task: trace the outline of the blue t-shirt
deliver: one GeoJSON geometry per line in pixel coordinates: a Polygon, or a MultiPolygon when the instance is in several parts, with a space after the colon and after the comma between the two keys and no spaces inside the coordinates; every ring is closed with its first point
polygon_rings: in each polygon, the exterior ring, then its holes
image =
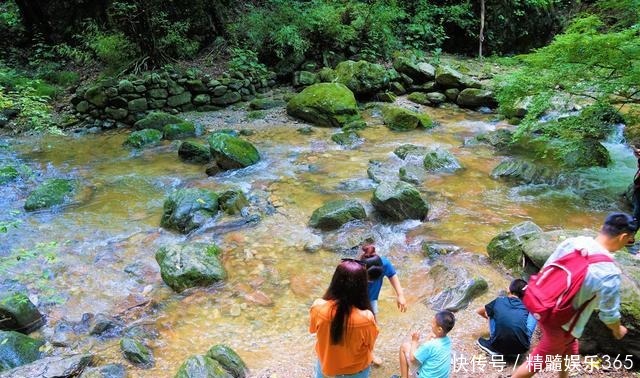
{"type": "Polygon", "coordinates": [[[487,314],[495,323],[495,328],[490,336],[489,342],[492,350],[502,354],[512,355],[524,353],[529,349],[531,334],[529,322],[530,318],[533,319],[520,299],[514,297],[500,296],[484,306],[487,314]]]}
{"type": "Polygon", "coordinates": [[[378,279],[368,283],[368,292],[370,301],[378,300],[382,285],[383,281],[383,277],[385,276],[389,278],[393,277],[396,273],[395,269],[391,263],[386,257],[380,256],[382,263],[383,271],[383,275],[378,278],[378,279]]]}
{"type": "Polygon", "coordinates": [[[421,365],[418,371],[419,377],[430,378],[448,378],[450,373],[451,353],[451,339],[447,336],[440,338],[435,338],[421,345],[416,351],[414,355],[421,365]]]}

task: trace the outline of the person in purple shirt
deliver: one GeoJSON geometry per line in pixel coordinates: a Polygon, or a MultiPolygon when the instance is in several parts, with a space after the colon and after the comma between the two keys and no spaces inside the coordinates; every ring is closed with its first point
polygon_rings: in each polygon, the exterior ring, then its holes
{"type": "MultiPolygon", "coordinates": [[[[375,246],[371,244],[362,246],[362,253],[359,258],[366,263],[369,281],[368,286],[368,292],[371,303],[372,311],[376,316],[378,313],[378,300],[382,285],[384,275],[388,278],[396,294],[396,303],[398,308],[401,312],[405,312],[407,308],[406,300],[404,296],[402,287],[399,280],[394,267],[390,261],[385,257],[377,255],[375,246]]],[[[383,362],[380,358],[374,355],[373,364],[379,365],[383,362]]]]}

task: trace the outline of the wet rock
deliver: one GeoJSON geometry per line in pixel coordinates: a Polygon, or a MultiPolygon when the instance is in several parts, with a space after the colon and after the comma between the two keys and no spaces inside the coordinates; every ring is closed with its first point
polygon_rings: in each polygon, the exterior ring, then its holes
{"type": "Polygon", "coordinates": [[[336,82],[343,84],[353,92],[356,97],[366,96],[370,96],[388,87],[389,79],[386,69],[381,64],[372,63],[362,60],[357,62],[348,60],[340,63],[336,66],[335,71],[337,77],[336,82]]]}
{"type": "Polygon", "coordinates": [[[409,144],[405,144],[398,147],[394,150],[394,154],[400,158],[404,160],[409,156],[413,156],[422,158],[426,153],[430,151],[429,147],[422,146],[409,144]]]}
{"type": "Polygon", "coordinates": [[[433,122],[427,115],[408,110],[403,108],[387,105],[382,108],[383,121],[388,128],[393,130],[402,131],[414,130],[419,127],[427,129],[433,127],[433,122]]]}
{"type": "Polygon", "coordinates": [[[0,378],[20,378],[24,377],[33,378],[67,378],[76,377],[93,361],[93,355],[89,354],[78,354],[76,355],[58,356],[43,358],[29,364],[18,367],[0,374],[0,378]]]}
{"type": "Polygon", "coordinates": [[[528,161],[524,159],[516,158],[507,159],[496,166],[491,173],[492,177],[514,181],[518,183],[531,184],[547,183],[553,179],[553,172],[548,167],[528,161]]]}
{"type": "Polygon", "coordinates": [[[123,145],[134,148],[138,148],[159,143],[162,140],[163,134],[161,131],[154,129],[142,129],[144,130],[135,131],[131,133],[123,143],[123,145]]]}
{"type": "Polygon", "coordinates": [[[221,343],[210,348],[206,355],[208,357],[220,363],[223,367],[226,370],[235,378],[245,378],[247,375],[247,366],[238,354],[231,348],[221,343]]]}
{"type": "Polygon", "coordinates": [[[374,192],[372,203],[375,209],[385,217],[391,220],[398,221],[409,219],[415,219],[422,220],[426,218],[429,208],[428,204],[420,195],[417,189],[410,184],[400,181],[394,182],[384,182],[379,185],[374,192]]]}
{"type": "Polygon", "coordinates": [[[457,98],[460,92],[460,90],[456,88],[449,88],[444,91],[446,98],[453,102],[457,102],[457,98]]]}
{"type": "Polygon", "coordinates": [[[503,232],[494,237],[487,246],[487,252],[491,260],[495,262],[499,262],[512,269],[517,269],[521,266],[522,256],[524,252],[522,244],[526,239],[542,232],[542,229],[533,222],[527,221],[516,225],[508,231],[503,232]]]}
{"type": "Polygon", "coordinates": [[[353,148],[358,145],[362,143],[363,140],[357,132],[353,131],[344,131],[332,135],[331,138],[334,142],[342,146],[349,148],[353,148]]]}
{"type": "Polygon", "coordinates": [[[190,357],[182,364],[174,378],[234,378],[233,375],[226,371],[222,365],[217,361],[205,356],[199,355],[190,357]]]}
{"type": "Polygon", "coordinates": [[[79,378],[127,378],[126,370],[124,366],[120,364],[109,364],[98,367],[85,369],[79,378]]]}
{"type": "Polygon", "coordinates": [[[367,172],[368,177],[375,182],[378,183],[385,181],[393,180],[397,178],[399,167],[400,169],[400,164],[397,164],[392,161],[388,161],[370,160],[367,172]]]}
{"type": "Polygon", "coordinates": [[[423,161],[423,165],[424,169],[430,172],[451,172],[462,168],[461,164],[458,161],[450,152],[442,148],[438,147],[434,147],[429,150],[425,155],[423,161]]]}
{"type": "Polygon", "coordinates": [[[339,229],[330,231],[325,231],[323,235],[323,241],[322,248],[326,250],[348,255],[352,255],[356,253],[360,250],[360,246],[366,243],[370,243],[374,241],[375,237],[370,224],[363,222],[349,222],[339,229]]]}
{"type": "Polygon", "coordinates": [[[427,177],[427,173],[423,167],[418,165],[412,164],[408,164],[399,169],[399,179],[405,182],[416,185],[420,185],[425,182],[427,177]]]}
{"type": "Polygon", "coordinates": [[[498,105],[494,95],[492,91],[474,88],[466,88],[460,92],[457,98],[456,102],[459,106],[468,108],[472,108],[485,107],[494,108],[498,105]]]}
{"type": "Polygon", "coordinates": [[[464,75],[461,73],[449,67],[445,66],[439,66],[436,71],[435,81],[439,85],[445,88],[458,88],[463,87],[462,81],[464,80],[464,75]]]}
{"type": "Polygon", "coordinates": [[[318,228],[322,230],[331,230],[340,228],[344,224],[354,220],[361,220],[366,218],[366,213],[362,205],[357,200],[335,200],[326,203],[321,207],[315,210],[312,215],[309,224],[312,227],[318,228]]]}
{"type": "Polygon", "coordinates": [[[104,89],[99,85],[88,88],[84,95],[86,100],[90,103],[100,108],[104,108],[107,103],[107,96],[104,91],[104,89]]]}
{"type": "Polygon", "coordinates": [[[25,294],[11,291],[0,291],[0,330],[5,331],[17,331],[25,334],[29,334],[44,325],[44,318],[37,308],[25,294]]]}
{"type": "Polygon", "coordinates": [[[374,97],[377,101],[392,103],[395,102],[395,101],[397,97],[396,96],[393,92],[385,91],[386,92],[381,92],[377,93],[374,97]]]}
{"type": "Polygon", "coordinates": [[[205,172],[208,176],[214,176],[219,173],[223,171],[218,165],[215,161],[212,162],[206,167],[205,172]]]}
{"type": "Polygon", "coordinates": [[[226,273],[219,260],[220,249],[213,244],[193,244],[183,246],[179,245],[163,247],[158,250],[155,257],[160,267],[161,275],[164,282],[177,292],[196,286],[207,286],[226,278],[226,273]]]}
{"type": "Polygon", "coordinates": [[[126,360],[137,366],[147,368],[153,366],[154,362],[154,358],[151,350],[141,342],[133,338],[126,337],[121,339],[120,344],[120,348],[126,360]]]}
{"type": "Polygon", "coordinates": [[[469,303],[474,299],[485,293],[488,289],[488,284],[483,278],[475,277],[476,278],[467,279],[453,287],[447,288],[429,300],[431,307],[434,311],[448,310],[449,311],[456,312],[468,307],[469,303]]]}
{"type": "Polygon", "coordinates": [[[163,138],[169,140],[181,139],[189,137],[195,136],[196,132],[196,129],[194,124],[190,122],[182,122],[180,123],[164,125],[163,130],[163,138]]]}
{"type": "Polygon", "coordinates": [[[15,168],[11,166],[2,166],[4,167],[0,167],[0,185],[2,185],[14,180],[19,177],[19,173],[16,168],[15,168]]]}
{"type": "Polygon", "coordinates": [[[394,60],[393,67],[399,72],[407,75],[417,83],[422,83],[434,79],[436,70],[433,66],[425,62],[415,62],[411,59],[404,57],[400,57],[394,60]]]}
{"type": "Polygon", "coordinates": [[[75,182],[73,180],[63,179],[49,179],[44,182],[28,195],[24,207],[28,211],[32,211],[49,208],[56,205],[64,204],[71,195],[72,195],[76,188],[75,182]]]}
{"type": "Polygon", "coordinates": [[[363,130],[367,128],[367,125],[365,121],[361,120],[356,120],[358,121],[353,121],[343,126],[341,129],[344,132],[363,130]]]}
{"type": "Polygon", "coordinates": [[[431,92],[426,94],[427,99],[431,104],[436,105],[446,102],[447,99],[445,95],[439,92],[431,92]]]}
{"type": "Polygon", "coordinates": [[[171,194],[164,202],[163,215],[161,219],[161,226],[167,228],[176,230],[182,233],[187,233],[198,228],[217,214],[219,205],[218,196],[215,192],[206,189],[190,188],[188,189],[181,189],[171,194]]]}
{"type": "Polygon", "coordinates": [[[177,107],[191,103],[191,98],[192,96],[190,92],[186,91],[177,95],[171,96],[167,98],[167,105],[170,107],[177,107]]]}
{"type": "Polygon", "coordinates": [[[215,159],[219,167],[225,170],[243,168],[255,164],[261,159],[258,151],[251,143],[236,137],[222,133],[216,133],[210,136],[208,140],[212,155],[215,159]]]}
{"type": "Polygon", "coordinates": [[[230,215],[240,214],[242,209],[248,206],[249,202],[243,192],[237,189],[233,190],[228,190],[220,194],[218,202],[221,210],[230,215]]]}
{"type": "Polygon", "coordinates": [[[24,365],[39,359],[42,357],[42,352],[40,352],[40,348],[44,343],[43,341],[34,339],[14,331],[0,331],[0,371],[8,370],[20,366],[24,365]]]}
{"type": "Polygon", "coordinates": [[[498,129],[478,136],[474,139],[478,142],[486,143],[500,151],[507,151],[511,145],[513,138],[513,132],[507,129],[498,129]]]}
{"type": "Polygon", "coordinates": [[[314,131],[312,127],[308,126],[304,126],[302,127],[297,129],[297,132],[303,135],[310,135],[314,133],[314,131]]]}
{"type": "Polygon", "coordinates": [[[422,245],[423,256],[430,258],[433,258],[444,255],[461,251],[462,249],[461,247],[451,244],[444,244],[428,242],[424,242],[422,245]]]}
{"type": "Polygon", "coordinates": [[[309,86],[300,93],[294,96],[287,105],[287,113],[292,116],[309,122],[317,126],[330,127],[340,127],[352,121],[361,120],[356,101],[352,92],[345,85],[338,83],[320,83],[309,86]]]}
{"type": "Polygon", "coordinates": [[[134,127],[138,130],[147,129],[151,129],[162,130],[165,125],[172,124],[179,124],[185,121],[179,117],[167,113],[161,112],[151,112],[143,118],[136,122],[135,121],[134,127]]]}
{"type": "Polygon", "coordinates": [[[178,151],[178,155],[180,159],[186,162],[201,164],[208,163],[212,158],[210,149],[208,145],[204,145],[199,143],[189,141],[185,141],[180,144],[178,151]]]}
{"type": "Polygon", "coordinates": [[[115,318],[106,314],[98,313],[90,322],[89,334],[100,337],[112,337],[117,336],[121,332],[123,327],[123,323],[115,318]]]}

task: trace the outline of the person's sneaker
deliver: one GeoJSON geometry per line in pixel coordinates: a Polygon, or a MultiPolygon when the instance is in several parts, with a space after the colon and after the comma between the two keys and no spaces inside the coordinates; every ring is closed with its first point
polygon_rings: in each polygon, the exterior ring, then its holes
{"type": "Polygon", "coordinates": [[[498,355],[500,354],[494,351],[490,348],[489,340],[482,338],[478,338],[476,341],[476,345],[482,349],[484,351],[490,355],[498,355]]]}

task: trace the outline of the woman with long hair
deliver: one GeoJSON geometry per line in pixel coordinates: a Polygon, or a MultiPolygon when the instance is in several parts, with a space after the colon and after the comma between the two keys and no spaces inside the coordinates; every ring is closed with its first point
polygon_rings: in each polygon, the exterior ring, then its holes
{"type": "Polygon", "coordinates": [[[315,349],[318,359],[315,378],[334,377],[365,378],[369,377],[370,365],[373,358],[373,348],[379,331],[372,311],[367,289],[367,271],[362,261],[350,259],[344,259],[336,268],[329,287],[321,299],[317,299],[313,304],[310,311],[310,332],[318,335],[315,349]]]}

